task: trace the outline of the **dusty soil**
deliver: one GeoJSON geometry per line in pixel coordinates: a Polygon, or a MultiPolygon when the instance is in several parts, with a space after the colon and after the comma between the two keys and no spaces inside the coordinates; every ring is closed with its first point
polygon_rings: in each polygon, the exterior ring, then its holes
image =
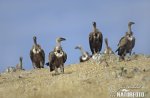
{"type": "MultiPolygon", "coordinates": [[[[95,60],[90,59],[92,60],[82,63],[69,65],[65,68],[65,73],[63,74],[57,75],[53,75],[54,71],[50,73],[48,68],[31,70],[29,71],[20,71],[9,73],[1,73],[0,78],[0,98],[118,98],[116,94],[120,90],[124,89],[132,91],[144,92],[145,96],[144,98],[150,98],[150,58],[148,55],[147,57],[143,55],[138,55],[132,59],[128,61],[125,61],[119,62],[115,59],[110,58],[106,57],[107,60],[103,60],[102,62],[99,62],[95,60]]],[[[120,97],[123,98],[125,97],[120,97]]]]}

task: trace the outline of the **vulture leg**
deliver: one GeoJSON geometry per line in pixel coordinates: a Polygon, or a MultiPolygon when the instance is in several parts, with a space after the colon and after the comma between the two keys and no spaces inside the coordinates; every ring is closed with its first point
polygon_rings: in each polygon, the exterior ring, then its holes
{"type": "Polygon", "coordinates": [[[41,61],[40,63],[40,68],[44,68],[43,64],[42,63],[41,61]]]}
{"type": "Polygon", "coordinates": [[[60,66],[61,73],[64,73],[64,67],[62,63],[60,66]]]}
{"type": "Polygon", "coordinates": [[[131,54],[132,50],[129,50],[129,54],[131,57],[131,54]]]}
{"type": "Polygon", "coordinates": [[[58,73],[58,69],[55,65],[55,75],[56,75],[60,74],[58,73]]]}
{"type": "Polygon", "coordinates": [[[35,70],[36,68],[36,66],[34,62],[32,62],[32,65],[35,70]]]}
{"type": "Polygon", "coordinates": [[[94,54],[97,54],[96,51],[95,47],[93,50],[94,50],[94,54]]]}

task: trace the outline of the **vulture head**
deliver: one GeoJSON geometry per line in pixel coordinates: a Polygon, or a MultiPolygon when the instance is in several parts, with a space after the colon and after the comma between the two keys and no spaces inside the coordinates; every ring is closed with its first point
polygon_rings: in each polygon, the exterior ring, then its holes
{"type": "Polygon", "coordinates": [[[88,55],[83,49],[81,45],[79,45],[75,47],[75,49],[79,49],[81,52],[82,56],[87,58],[88,56],[88,55]]]}
{"type": "Polygon", "coordinates": [[[128,33],[132,35],[133,35],[133,33],[131,29],[131,26],[136,23],[132,22],[129,22],[128,25],[128,33]]]}
{"type": "Polygon", "coordinates": [[[96,22],[93,22],[93,26],[94,32],[92,35],[95,40],[97,40],[99,36],[98,31],[99,31],[96,27],[96,22]]]}
{"type": "Polygon", "coordinates": [[[33,39],[35,46],[37,43],[37,39],[35,35],[33,38],[33,39]]]}
{"type": "Polygon", "coordinates": [[[60,37],[58,38],[56,38],[56,42],[59,43],[61,43],[61,41],[65,41],[67,39],[60,37]]]}
{"type": "Polygon", "coordinates": [[[61,42],[67,40],[64,38],[60,37],[56,39],[56,43],[57,43],[56,47],[54,49],[54,54],[58,57],[62,57],[64,54],[63,50],[61,46],[61,42]]]}
{"type": "Polygon", "coordinates": [[[96,28],[96,22],[93,22],[93,27],[96,28]]]}
{"type": "Polygon", "coordinates": [[[127,32],[125,36],[129,41],[132,41],[134,37],[133,36],[132,34],[127,32]]]}
{"type": "Polygon", "coordinates": [[[37,39],[35,35],[33,38],[34,43],[33,48],[32,52],[33,50],[33,53],[38,54],[41,50],[40,44],[39,46],[37,43],[37,39]]]}
{"type": "Polygon", "coordinates": [[[128,25],[129,26],[134,25],[132,24],[136,24],[133,22],[129,22],[128,25]]]}

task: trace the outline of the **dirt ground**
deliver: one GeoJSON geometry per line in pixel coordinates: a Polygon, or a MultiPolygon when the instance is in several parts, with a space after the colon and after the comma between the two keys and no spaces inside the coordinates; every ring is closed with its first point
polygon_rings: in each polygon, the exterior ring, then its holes
{"type": "MultiPolygon", "coordinates": [[[[150,98],[150,56],[138,55],[137,56],[130,60],[120,62],[115,59],[107,57],[105,58],[108,60],[104,60],[101,62],[92,59],[89,61],[82,63],[75,64],[69,65],[65,68],[65,72],[64,74],[56,75],[52,75],[55,73],[53,72],[50,73],[48,68],[31,70],[29,71],[20,71],[9,73],[1,73],[0,76],[0,98],[119,98],[117,94],[117,92],[121,91],[123,89],[129,90],[131,92],[144,92],[144,97],[140,97],[143,98],[150,98]]],[[[127,98],[125,97],[120,97],[123,98],[127,98]]]]}

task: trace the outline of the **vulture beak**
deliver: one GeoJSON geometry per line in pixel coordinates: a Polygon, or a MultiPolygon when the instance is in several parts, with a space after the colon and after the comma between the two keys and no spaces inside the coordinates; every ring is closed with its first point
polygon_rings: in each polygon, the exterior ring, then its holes
{"type": "Polygon", "coordinates": [[[133,22],[131,22],[131,24],[136,24],[133,22]]]}
{"type": "Polygon", "coordinates": [[[93,26],[96,27],[96,22],[93,22],[93,26]]]}
{"type": "Polygon", "coordinates": [[[136,24],[133,22],[129,22],[129,26],[130,25],[136,24]]]}
{"type": "Polygon", "coordinates": [[[61,42],[62,41],[63,41],[67,40],[64,38],[59,38],[61,42]]]}

